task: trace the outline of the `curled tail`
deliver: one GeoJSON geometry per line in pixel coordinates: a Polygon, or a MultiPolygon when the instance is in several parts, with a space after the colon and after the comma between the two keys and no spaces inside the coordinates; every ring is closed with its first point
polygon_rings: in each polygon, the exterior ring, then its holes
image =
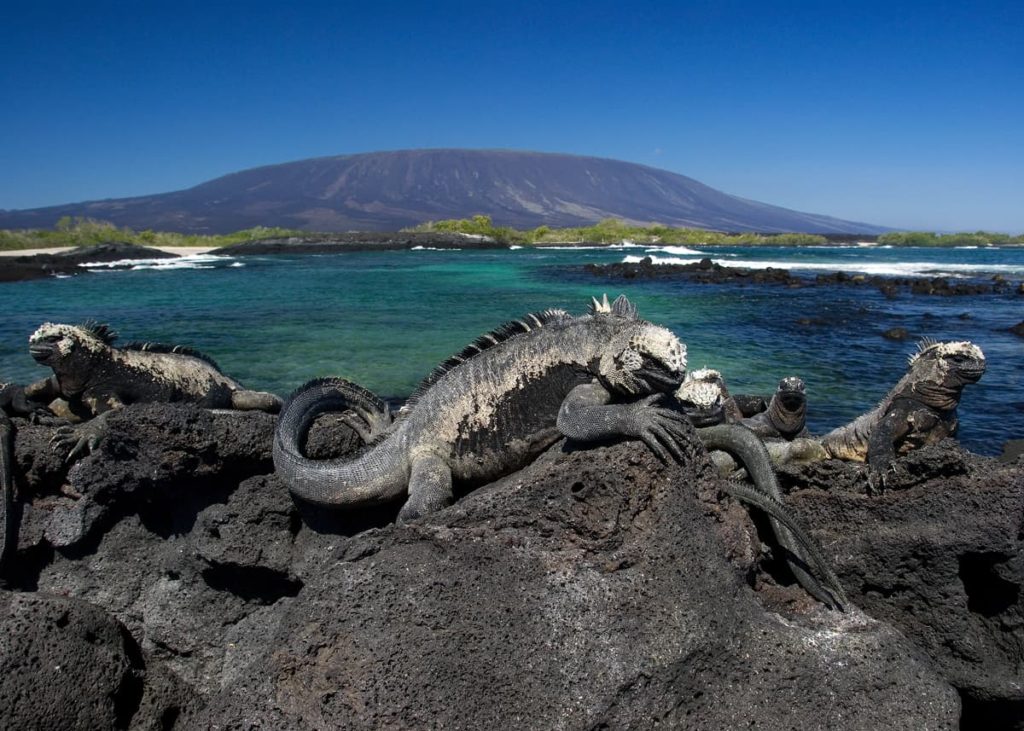
{"type": "Polygon", "coordinates": [[[311,426],[319,415],[329,412],[354,411],[368,422],[368,435],[374,426],[389,418],[388,406],[383,400],[365,388],[344,379],[324,378],[308,382],[291,395],[282,408],[274,434],[273,455],[276,472],[288,486],[292,493],[312,503],[332,506],[373,504],[386,501],[403,493],[408,482],[405,462],[386,438],[387,434],[375,434],[376,442],[354,458],[316,460],[305,457],[302,449],[311,426]]]}

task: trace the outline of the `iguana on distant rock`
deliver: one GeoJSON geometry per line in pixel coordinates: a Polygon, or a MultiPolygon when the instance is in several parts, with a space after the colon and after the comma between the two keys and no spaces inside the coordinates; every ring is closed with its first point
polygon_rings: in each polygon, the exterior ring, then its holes
{"type": "Polygon", "coordinates": [[[986,360],[980,348],[968,341],[948,342],[923,341],[915,354],[910,357],[908,371],[877,406],[848,424],[825,435],[820,441],[829,456],[845,460],[867,461],[875,482],[881,482],[881,478],[896,456],[955,435],[958,424],[956,412],[964,386],[978,381],[985,372],[986,360]]]}
{"type": "Polygon", "coordinates": [[[590,314],[576,318],[559,309],[525,316],[483,336],[444,363],[424,381],[391,424],[383,403],[364,389],[341,379],[315,380],[302,387],[286,402],[278,421],[273,448],[276,470],[295,495],[318,505],[345,506],[380,503],[409,495],[398,517],[406,521],[442,508],[452,501],[452,482],[482,484],[520,469],[563,435],[584,442],[620,437],[640,438],[663,459],[681,455],[676,442],[685,436],[685,416],[654,403],[678,386],[685,375],[686,349],[674,333],[638,318],[635,307],[622,296],[609,306],[606,296],[601,304],[595,300],[590,314]],[[373,442],[352,460],[316,460],[304,458],[300,448],[313,421],[320,413],[354,408],[366,422],[364,436],[373,442]]]}
{"type": "Polygon", "coordinates": [[[67,427],[59,431],[54,443],[60,448],[70,448],[69,460],[97,446],[104,432],[103,415],[128,404],[144,402],[185,402],[208,408],[277,411],[282,401],[274,394],[246,390],[238,382],[223,374],[212,359],[191,348],[150,343],[130,343],[120,348],[112,346],[116,336],[106,325],[91,323],[79,325],[45,323],[29,338],[29,352],[36,361],[53,369],[54,375],[27,388],[25,395],[33,401],[65,400],[73,413],[91,421],[76,428],[67,427]]]}
{"type": "Polygon", "coordinates": [[[781,380],[765,411],[745,419],[740,422],[752,429],[755,433],[764,438],[780,438],[790,441],[796,438],[808,436],[806,425],[806,385],[800,377],[790,376],[781,380]]]}

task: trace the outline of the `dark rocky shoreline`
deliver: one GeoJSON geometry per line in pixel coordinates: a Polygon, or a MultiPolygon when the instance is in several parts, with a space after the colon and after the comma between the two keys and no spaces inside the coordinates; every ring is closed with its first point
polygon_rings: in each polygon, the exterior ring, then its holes
{"type": "Polygon", "coordinates": [[[650,256],[638,262],[583,265],[582,270],[596,277],[612,280],[653,280],[682,279],[703,284],[732,284],[773,285],[795,288],[814,286],[844,286],[876,288],[889,298],[900,294],[954,296],[1014,293],[1024,295],[1024,281],[1012,281],[998,275],[985,282],[951,280],[945,277],[898,277],[847,273],[840,271],[808,277],[800,277],[792,274],[789,269],[775,268],[755,269],[725,266],[714,262],[709,258],[687,264],[656,264],[650,256]]]}
{"type": "MultiPolygon", "coordinates": [[[[855,606],[846,614],[824,610],[801,591],[770,548],[764,524],[722,493],[722,482],[695,435],[686,441],[681,464],[664,466],[637,442],[582,450],[560,443],[523,471],[464,495],[454,506],[406,526],[391,525],[398,505],[334,515],[295,504],[272,470],[270,447],[274,417],[260,413],[210,413],[190,405],[130,405],[110,418],[110,434],[97,452],[69,468],[48,447],[54,426],[15,419],[17,551],[4,568],[9,589],[0,592],[0,708],[11,728],[274,728],[484,727],[565,728],[691,727],[1020,729],[1024,727],[1024,489],[1024,461],[1008,454],[1004,462],[969,454],[950,441],[899,458],[885,494],[868,496],[863,466],[830,461],[781,473],[787,501],[826,552],[855,606]]],[[[358,444],[347,425],[325,416],[311,432],[309,451],[318,458],[344,453],[358,444]]]]}
{"type": "Polygon", "coordinates": [[[93,262],[111,262],[129,259],[166,259],[177,258],[176,255],[156,249],[120,242],[112,242],[105,244],[78,247],[71,250],[51,254],[43,253],[32,255],[4,257],[0,260],[0,283],[5,282],[24,281],[62,275],[70,276],[83,273],[82,264],[93,262]]]}

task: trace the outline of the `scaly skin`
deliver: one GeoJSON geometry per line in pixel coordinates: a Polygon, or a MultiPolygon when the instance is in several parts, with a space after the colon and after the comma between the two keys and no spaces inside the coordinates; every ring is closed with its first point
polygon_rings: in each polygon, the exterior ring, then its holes
{"type": "Polygon", "coordinates": [[[29,339],[29,350],[34,360],[53,369],[54,375],[25,389],[25,395],[33,401],[65,400],[71,413],[92,421],[75,429],[68,428],[58,433],[55,443],[58,448],[70,448],[69,459],[95,448],[104,435],[104,415],[127,404],[149,402],[185,402],[208,408],[278,410],[281,400],[272,394],[246,390],[236,381],[223,374],[210,359],[187,348],[147,344],[131,344],[123,348],[112,347],[115,336],[106,326],[91,324],[81,326],[45,323],[29,339]]]}
{"type": "Polygon", "coordinates": [[[528,316],[480,339],[431,377],[391,425],[371,432],[373,443],[353,459],[317,461],[304,457],[300,448],[317,414],[354,406],[363,418],[382,411],[362,389],[342,380],[315,381],[300,388],[284,406],[274,436],[275,469],[296,496],[322,506],[351,506],[378,503],[409,495],[398,517],[403,522],[442,508],[452,501],[452,481],[478,486],[520,469],[563,435],[582,443],[622,436],[641,439],[664,460],[679,455],[678,441],[685,437],[683,415],[654,403],[679,385],[685,374],[685,346],[668,330],[637,318],[635,308],[622,296],[613,305],[595,300],[591,313],[577,318],[557,310],[528,316]]]}
{"type": "Polygon", "coordinates": [[[859,417],[852,422],[825,435],[820,441],[829,456],[845,460],[868,462],[874,481],[879,480],[896,456],[956,434],[958,424],[956,412],[964,385],[979,381],[985,370],[985,358],[980,348],[967,341],[934,343],[926,341],[919,346],[919,352],[911,357],[907,372],[877,407],[859,417]]]}

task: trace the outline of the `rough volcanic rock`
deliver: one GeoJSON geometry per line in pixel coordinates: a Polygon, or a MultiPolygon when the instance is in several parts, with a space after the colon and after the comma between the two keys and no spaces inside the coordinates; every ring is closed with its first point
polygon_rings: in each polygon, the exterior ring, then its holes
{"type": "Polygon", "coordinates": [[[231,488],[245,476],[272,471],[271,448],[274,416],[260,412],[214,412],[185,404],[135,404],[110,415],[107,435],[97,451],[69,468],[50,446],[53,427],[33,425],[18,419],[15,452],[26,498],[35,497],[26,509],[29,519],[21,532],[21,546],[36,544],[41,534],[49,544],[58,547],[72,546],[87,538],[101,522],[115,519],[124,511],[136,511],[166,491],[172,491],[179,502],[209,501],[211,495],[231,488]]]}
{"type": "Polygon", "coordinates": [[[3,728],[40,730],[129,728],[138,729],[167,728],[166,721],[172,721],[194,702],[192,692],[157,669],[148,672],[142,653],[124,627],[96,606],[80,600],[41,593],[4,593],[0,593],[0,705],[3,728]]]}
{"type": "Polygon", "coordinates": [[[699,446],[691,441],[686,465],[664,467],[635,442],[584,451],[552,450],[526,470],[467,495],[454,506],[412,524],[369,531],[349,539],[316,537],[306,550],[299,576],[305,585],[296,597],[275,604],[256,646],[240,650],[251,664],[188,723],[198,727],[333,728],[404,727],[644,728],[655,725],[725,728],[757,720],[760,727],[901,728],[955,728],[960,706],[954,692],[900,634],[858,612],[842,614],[819,609],[785,618],[766,609],[725,560],[727,550],[715,531],[720,509],[697,500],[698,486],[714,493],[714,476],[699,446]]]}
{"type": "Polygon", "coordinates": [[[1007,464],[969,454],[950,440],[912,452],[895,463],[885,494],[869,497],[862,491],[865,483],[862,466],[833,461],[794,471],[784,481],[797,487],[790,492],[787,502],[837,558],[835,567],[852,600],[872,616],[896,626],[930,656],[945,676],[965,695],[965,729],[985,718],[988,728],[1024,728],[1024,480],[1020,464],[1007,464]]]}

